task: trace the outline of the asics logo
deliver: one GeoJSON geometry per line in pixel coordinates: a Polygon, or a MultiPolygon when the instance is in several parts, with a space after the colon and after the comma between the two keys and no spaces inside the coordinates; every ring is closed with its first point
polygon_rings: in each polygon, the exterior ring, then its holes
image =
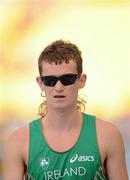
{"type": "Polygon", "coordinates": [[[76,154],[70,159],[70,163],[71,163],[75,162],[78,157],[78,155],[76,154]]]}
{"type": "Polygon", "coordinates": [[[76,154],[72,156],[70,160],[70,163],[74,163],[76,161],[82,162],[89,161],[94,161],[94,156],[84,156],[86,155],[83,156],[76,154]]]}

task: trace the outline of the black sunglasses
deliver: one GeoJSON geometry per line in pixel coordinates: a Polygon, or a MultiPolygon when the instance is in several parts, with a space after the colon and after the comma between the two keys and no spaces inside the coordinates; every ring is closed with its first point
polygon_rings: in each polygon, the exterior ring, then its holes
{"type": "Polygon", "coordinates": [[[57,76],[52,76],[54,75],[50,76],[52,75],[48,76],[42,76],[41,79],[44,85],[52,87],[54,87],[59,80],[64,86],[66,86],[71,85],[75,83],[75,82],[78,77],[78,75],[76,74],[63,74],[65,75],[57,76]]]}

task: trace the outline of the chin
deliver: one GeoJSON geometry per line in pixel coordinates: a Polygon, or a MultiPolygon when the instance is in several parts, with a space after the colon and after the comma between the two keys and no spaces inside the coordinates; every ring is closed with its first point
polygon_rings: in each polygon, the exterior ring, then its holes
{"type": "Polygon", "coordinates": [[[67,104],[63,103],[65,104],[59,103],[58,105],[58,103],[54,105],[53,108],[54,109],[57,111],[62,112],[63,111],[67,111],[74,108],[71,107],[75,107],[71,104],[69,104],[65,103],[67,104]]]}

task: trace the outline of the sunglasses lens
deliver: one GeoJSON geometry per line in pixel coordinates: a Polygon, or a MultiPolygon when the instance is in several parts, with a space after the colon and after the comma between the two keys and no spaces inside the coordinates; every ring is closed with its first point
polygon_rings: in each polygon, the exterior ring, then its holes
{"type": "Polygon", "coordinates": [[[44,85],[52,87],[55,86],[56,82],[57,84],[58,79],[54,76],[43,76],[45,77],[41,77],[41,79],[44,84],[44,85]]]}
{"type": "Polygon", "coordinates": [[[45,76],[41,77],[41,79],[44,84],[44,85],[52,87],[55,86],[58,80],[65,86],[69,85],[74,84],[77,78],[78,78],[77,74],[66,74],[58,77],[56,76],[45,76]]]}
{"type": "Polygon", "coordinates": [[[75,74],[67,74],[60,77],[60,79],[61,83],[66,86],[69,85],[70,85],[74,84],[77,78],[77,75],[75,74]]]}

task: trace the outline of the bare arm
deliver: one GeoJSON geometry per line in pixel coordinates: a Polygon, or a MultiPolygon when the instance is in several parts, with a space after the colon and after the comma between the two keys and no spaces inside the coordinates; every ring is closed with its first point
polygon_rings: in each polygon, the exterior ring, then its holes
{"type": "Polygon", "coordinates": [[[4,180],[23,180],[24,172],[24,164],[22,152],[23,146],[22,137],[21,139],[21,134],[20,130],[16,130],[15,132],[10,135],[7,141],[5,146],[4,163],[4,180]]]}
{"type": "Polygon", "coordinates": [[[107,165],[106,163],[107,169],[109,180],[128,180],[128,176],[127,171],[125,159],[125,154],[123,141],[119,131],[113,126],[110,129],[110,136],[108,137],[109,139],[107,141],[108,148],[107,157],[107,165]]]}

